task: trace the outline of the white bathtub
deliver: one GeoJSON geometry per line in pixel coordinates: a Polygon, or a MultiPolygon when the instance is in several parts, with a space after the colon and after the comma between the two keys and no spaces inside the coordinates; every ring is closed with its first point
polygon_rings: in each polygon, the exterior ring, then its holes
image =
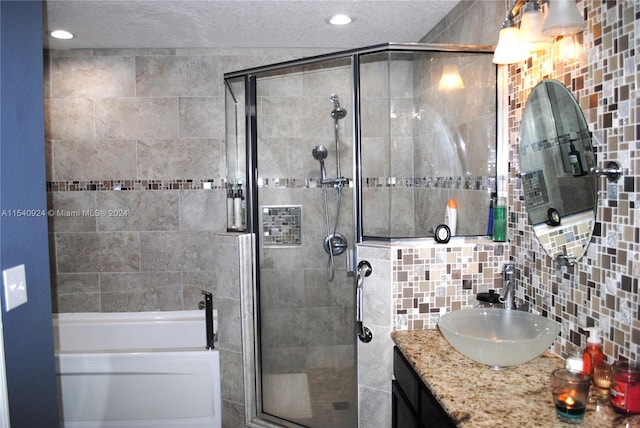
{"type": "Polygon", "coordinates": [[[53,319],[62,424],[63,428],[96,427],[154,427],[193,428],[198,427],[221,428],[221,407],[219,351],[206,349],[205,324],[205,311],[177,311],[173,312],[110,313],[83,313],[55,314],[53,319]]]}

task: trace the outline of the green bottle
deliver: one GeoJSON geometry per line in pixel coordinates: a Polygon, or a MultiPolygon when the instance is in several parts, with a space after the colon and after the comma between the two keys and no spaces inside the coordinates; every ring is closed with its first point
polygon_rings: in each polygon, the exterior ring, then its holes
{"type": "Polygon", "coordinates": [[[497,202],[493,210],[493,241],[500,242],[504,242],[506,239],[506,214],[507,210],[505,198],[498,198],[497,202]]]}

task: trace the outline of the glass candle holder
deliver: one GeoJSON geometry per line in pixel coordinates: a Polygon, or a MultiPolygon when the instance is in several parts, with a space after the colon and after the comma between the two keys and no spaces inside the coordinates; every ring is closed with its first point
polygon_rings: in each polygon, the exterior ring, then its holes
{"type": "Polygon", "coordinates": [[[597,364],[593,367],[593,375],[592,382],[596,393],[598,398],[608,399],[611,382],[611,366],[605,362],[597,364]]]}
{"type": "Polygon", "coordinates": [[[586,409],[589,389],[591,382],[591,375],[581,372],[571,371],[564,368],[554,370],[552,374],[552,391],[557,417],[562,422],[573,424],[577,424],[583,421],[586,409]]]}

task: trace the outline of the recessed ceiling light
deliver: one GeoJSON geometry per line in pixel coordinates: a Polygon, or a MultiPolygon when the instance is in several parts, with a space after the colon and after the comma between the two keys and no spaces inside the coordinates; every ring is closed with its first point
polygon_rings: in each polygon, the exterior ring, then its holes
{"type": "Polygon", "coordinates": [[[354,21],[353,20],[352,18],[347,15],[342,14],[338,14],[333,16],[328,19],[328,22],[333,25],[345,25],[349,24],[354,21]]]}
{"type": "Polygon", "coordinates": [[[67,31],[63,30],[55,30],[50,33],[50,36],[57,39],[61,39],[66,40],[71,39],[75,36],[73,34],[67,31]]]}

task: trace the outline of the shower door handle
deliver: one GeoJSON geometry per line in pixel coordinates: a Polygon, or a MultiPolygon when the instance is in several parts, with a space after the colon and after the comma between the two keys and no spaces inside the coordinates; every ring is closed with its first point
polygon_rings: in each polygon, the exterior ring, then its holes
{"type": "Polygon", "coordinates": [[[356,330],[358,337],[362,342],[367,343],[372,340],[372,333],[370,329],[363,325],[363,290],[364,278],[370,276],[372,272],[371,264],[368,261],[364,260],[358,263],[356,273],[356,330]]]}
{"type": "Polygon", "coordinates": [[[199,303],[198,307],[205,310],[205,320],[206,328],[205,326],[206,342],[206,349],[214,349],[215,335],[214,331],[213,314],[213,302],[212,293],[205,290],[201,290],[201,292],[204,296],[204,300],[199,303]]]}

